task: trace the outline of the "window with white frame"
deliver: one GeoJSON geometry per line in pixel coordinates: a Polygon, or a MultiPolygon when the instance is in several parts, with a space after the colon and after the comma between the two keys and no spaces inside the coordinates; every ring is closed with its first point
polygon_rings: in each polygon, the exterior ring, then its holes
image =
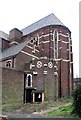
{"type": "Polygon", "coordinates": [[[58,32],[56,31],[54,31],[54,58],[57,59],[58,57],[58,32]]]}
{"type": "Polygon", "coordinates": [[[6,67],[11,68],[12,66],[12,61],[11,60],[7,60],[5,64],[6,67]]]}
{"type": "Polygon", "coordinates": [[[26,87],[32,87],[32,75],[31,74],[27,74],[26,81],[26,87]]]}

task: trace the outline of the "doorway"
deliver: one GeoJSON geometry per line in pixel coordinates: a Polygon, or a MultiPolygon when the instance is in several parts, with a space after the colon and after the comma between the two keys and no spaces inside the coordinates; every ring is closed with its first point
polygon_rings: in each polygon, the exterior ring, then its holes
{"type": "Polygon", "coordinates": [[[25,73],[24,76],[24,103],[31,103],[32,101],[32,90],[34,90],[34,88],[32,86],[32,74],[27,73],[29,74],[25,73]]]}
{"type": "Polygon", "coordinates": [[[36,102],[42,102],[43,104],[44,100],[44,91],[42,90],[33,90],[32,92],[33,96],[32,94],[33,98],[33,103],[36,102]]]}
{"type": "Polygon", "coordinates": [[[31,89],[27,89],[26,92],[26,103],[31,103],[32,101],[32,90],[31,89]]]}
{"type": "Polygon", "coordinates": [[[35,102],[42,102],[42,93],[35,93],[35,102]]]}

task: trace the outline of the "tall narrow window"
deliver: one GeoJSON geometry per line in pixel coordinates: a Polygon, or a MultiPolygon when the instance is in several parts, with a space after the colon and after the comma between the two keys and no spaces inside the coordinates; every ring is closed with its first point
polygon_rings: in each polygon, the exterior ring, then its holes
{"type": "Polygon", "coordinates": [[[58,34],[56,30],[54,33],[54,58],[57,59],[58,57],[58,34]]]}
{"type": "Polygon", "coordinates": [[[26,87],[32,87],[32,75],[31,74],[27,74],[26,81],[26,87]]]}
{"type": "Polygon", "coordinates": [[[32,53],[35,53],[35,48],[36,44],[35,41],[35,37],[33,40],[33,49],[32,53]]]}
{"type": "Polygon", "coordinates": [[[36,39],[35,37],[36,42],[36,46],[40,45],[39,44],[39,36],[37,35],[36,39]]]}

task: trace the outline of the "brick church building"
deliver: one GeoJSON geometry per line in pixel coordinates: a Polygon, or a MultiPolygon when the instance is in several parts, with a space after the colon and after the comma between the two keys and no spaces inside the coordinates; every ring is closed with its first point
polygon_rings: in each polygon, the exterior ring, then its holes
{"type": "Polygon", "coordinates": [[[1,43],[0,52],[0,66],[2,69],[2,86],[3,90],[2,95],[3,99],[8,99],[12,96],[6,96],[8,91],[10,94],[10,90],[13,89],[13,90],[12,94],[19,99],[23,99],[24,103],[31,102],[42,102],[48,100],[54,100],[60,97],[70,95],[73,89],[73,58],[72,45],[71,32],[54,14],[50,14],[36,22],[21,30],[20,30],[16,28],[12,29],[9,33],[9,35],[1,31],[0,32],[0,45],[1,43]],[[19,91],[20,95],[19,96],[17,95],[19,91]]]}

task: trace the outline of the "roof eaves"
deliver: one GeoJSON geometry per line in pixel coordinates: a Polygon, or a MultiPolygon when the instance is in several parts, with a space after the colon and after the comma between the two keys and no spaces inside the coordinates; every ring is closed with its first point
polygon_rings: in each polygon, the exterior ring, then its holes
{"type": "Polygon", "coordinates": [[[9,48],[3,52],[0,53],[0,59],[3,59],[1,60],[8,58],[9,58],[18,54],[26,45],[30,43],[31,40],[27,40],[29,41],[26,41],[15,46],[9,48]]]}

